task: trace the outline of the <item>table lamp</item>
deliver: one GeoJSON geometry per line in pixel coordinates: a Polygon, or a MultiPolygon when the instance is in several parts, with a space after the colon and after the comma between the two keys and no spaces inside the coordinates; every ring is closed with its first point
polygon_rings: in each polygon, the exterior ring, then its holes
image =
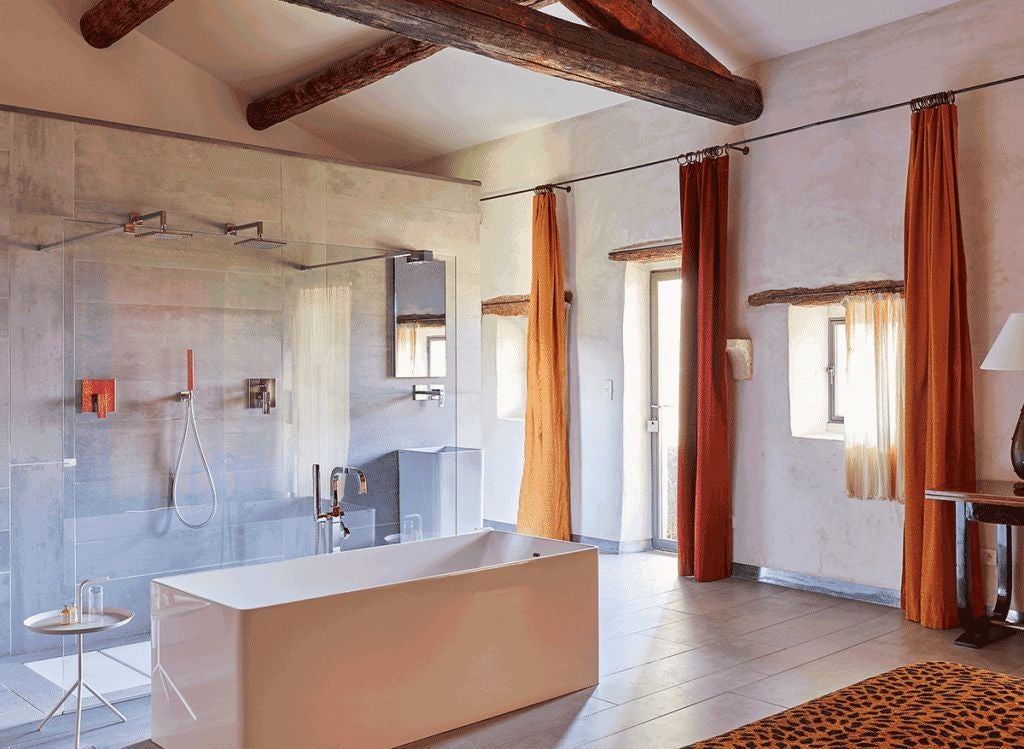
{"type": "MultiPolygon", "coordinates": [[[[982,370],[1024,371],[1024,312],[1015,312],[1010,315],[981,365],[982,370]]],[[[1011,461],[1017,476],[1022,480],[1015,483],[1015,490],[1024,492],[1024,407],[1023,407],[1014,432],[1011,444],[1011,461]]]]}

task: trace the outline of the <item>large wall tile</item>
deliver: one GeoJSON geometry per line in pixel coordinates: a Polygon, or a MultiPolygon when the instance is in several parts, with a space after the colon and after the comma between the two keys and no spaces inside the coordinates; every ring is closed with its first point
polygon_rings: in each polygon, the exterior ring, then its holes
{"type": "Polygon", "coordinates": [[[10,640],[11,632],[11,603],[10,599],[11,587],[11,573],[0,574],[0,655],[6,655],[10,653],[11,649],[11,644],[10,640]]]}
{"type": "Polygon", "coordinates": [[[11,388],[11,460],[14,464],[61,460],[63,456],[62,404],[63,392],[63,284],[62,259],[60,251],[46,253],[18,249],[11,254],[10,334],[11,388]]]}
{"type": "Polygon", "coordinates": [[[374,169],[342,164],[327,164],[327,190],[329,194],[346,196],[373,201],[382,209],[397,208],[407,210],[410,206],[435,208],[478,215],[481,188],[477,185],[460,181],[421,177],[399,172],[374,169]]]}
{"type": "Polygon", "coordinates": [[[260,220],[279,224],[281,219],[281,156],[261,151],[86,125],[79,125],[75,142],[75,196],[82,201],[155,208],[206,217],[218,223],[243,223],[260,220]]]}
{"type": "Polygon", "coordinates": [[[7,236],[0,233],[0,298],[8,298],[10,294],[10,257],[9,240],[7,236]]]}
{"type": "MultiPolygon", "coordinates": [[[[9,482],[10,446],[10,388],[0,384],[0,487],[7,486],[9,482]]],[[[10,372],[9,321],[9,300],[5,298],[0,298],[0,378],[5,378],[10,372]]],[[[4,528],[3,507],[0,502],[0,528],[4,528]]],[[[0,252],[0,261],[7,259],[4,254],[0,252]]]]}
{"type": "Polygon", "coordinates": [[[344,195],[328,195],[327,204],[328,216],[327,239],[330,244],[346,246],[392,249],[429,249],[439,254],[456,256],[477,250],[479,233],[479,215],[435,208],[420,208],[414,205],[398,206],[385,210],[375,202],[344,195]]]}
{"type": "Polygon", "coordinates": [[[326,166],[323,162],[307,159],[282,157],[282,235],[284,239],[304,242],[321,243],[326,242],[326,166]]]}
{"type": "Polygon", "coordinates": [[[10,231],[11,193],[9,183],[9,172],[10,156],[9,152],[0,150],[0,235],[7,235],[10,231]]]}
{"type": "Polygon", "coordinates": [[[9,181],[12,207],[20,212],[64,216],[72,216],[74,212],[74,123],[17,113],[13,113],[11,117],[9,181]]]}
{"type": "MultiPolygon", "coordinates": [[[[63,525],[62,520],[63,466],[59,463],[13,466],[11,494],[12,513],[11,566],[16,573],[11,592],[11,617],[16,624],[32,614],[59,608],[64,603],[61,582],[63,525]]],[[[13,651],[20,652],[53,646],[53,642],[44,636],[31,633],[19,625],[12,628],[13,651]]]]}
{"type": "Polygon", "coordinates": [[[8,151],[10,148],[10,122],[11,112],[0,111],[0,151],[8,151]]]}
{"type": "Polygon", "coordinates": [[[35,251],[41,246],[51,246],[62,242],[64,220],[59,216],[40,214],[26,213],[12,210],[10,218],[10,233],[8,237],[8,246],[10,253],[20,250],[28,250],[35,251]]]}

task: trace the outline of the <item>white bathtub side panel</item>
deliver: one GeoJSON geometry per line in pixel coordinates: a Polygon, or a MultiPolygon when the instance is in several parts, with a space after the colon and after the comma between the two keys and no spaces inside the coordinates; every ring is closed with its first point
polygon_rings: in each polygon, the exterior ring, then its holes
{"type": "Polygon", "coordinates": [[[202,600],[154,582],[151,586],[153,629],[151,730],[153,742],[164,749],[191,749],[247,746],[241,714],[244,684],[241,653],[242,621],[239,611],[202,600]]]}
{"type": "MultiPolygon", "coordinates": [[[[245,749],[279,749],[284,746],[359,749],[396,746],[594,685],[598,680],[598,601],[596,549],[497,568],[247,612],[245,652],[245,749]]],[[[218,747],[242,747],[233,743],[217,743],[218,747]]]]}

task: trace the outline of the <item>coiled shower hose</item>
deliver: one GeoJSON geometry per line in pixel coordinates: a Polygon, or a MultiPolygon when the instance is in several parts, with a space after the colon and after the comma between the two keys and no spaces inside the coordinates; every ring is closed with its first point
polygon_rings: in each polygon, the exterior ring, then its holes
{"type": "Polygon", "coordinates": [[[186,402],[186,409],[185,426],[173,475],[171,496],[173,510],[180,521],[185,525],[191,528],[201,528],[207,525],[214,517],[218,508],[218,498],[214,480],[210,466],[204,451],[198,431],[194,406],[193,392],[189,390],[182,393],[182,397],[186,402]],[[208,517],[200,523],[193,523],[188,521],[183,517],[179,508],[177,495],[179,475],[190,424],[195,435],[195,439],[210,486],[212,497],[212,508],[208,517]]]}

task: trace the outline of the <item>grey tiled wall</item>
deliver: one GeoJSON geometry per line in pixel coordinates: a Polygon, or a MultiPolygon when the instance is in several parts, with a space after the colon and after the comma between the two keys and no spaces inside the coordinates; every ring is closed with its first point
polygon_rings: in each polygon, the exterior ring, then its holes
{"type": "MultiPolygon", "coordinates": [[[[396,448],[448,442],[457,425],[459,443],[477,447],[479,386],[478,187],[469,184],[9,112],[0,109],[0,376],[7,382],[0,387],[0,655],[53,645],[33,637],[20,625],[23,617],[63,604],[77,578],[108,574],[107,601],[148,612],[148,581],[169,571],[295,554],[296,518],[310,511],[304,502],[286,499],[291,486],[284,404],[270,417],[240,408],[241,381],[251,376],[283,377],[284,328],[281,300],[288,282],[279,254],[232,251],[231,241],[203,236],[167,247],[124,245],[112,238],[39,254],[34,246],[60,240],[62,230],[88,220],[121,222],[129,211],[168,210],[173,226],[214,233],[226,222],[265,221],[267,235],[288,239],[292,250],[304,242],[384,248],[416,247],[457,258],[457,381],[448,382],[458,410],[412,402],[410,381],[388,379],[385,319],[386,264],[354,266],[351,372],[351,446],[348,463],[366,466],[372,492],[358,503],[375,509],[380,524],[393,522],[397,512],[396,448]],[[223,505],[209,527],[195,531],[170,520],[167,505],[169,473],[182,427],[182,405],[172,396],[183,387],[185,348],[196,349],[200,425],[223,505]],[[119,388],[117,413],[105,422],[80,413],[74,392],[81,377],[117,377],[119,388]],[[67,468],[62,460],[73,455],[79,465],[67,468]]],[[[207,502],[198,464],[187,465],[184,497],[207,502]]],[[[141,616],[134,631],[148,630],[148,620],[141,616]]]]}

